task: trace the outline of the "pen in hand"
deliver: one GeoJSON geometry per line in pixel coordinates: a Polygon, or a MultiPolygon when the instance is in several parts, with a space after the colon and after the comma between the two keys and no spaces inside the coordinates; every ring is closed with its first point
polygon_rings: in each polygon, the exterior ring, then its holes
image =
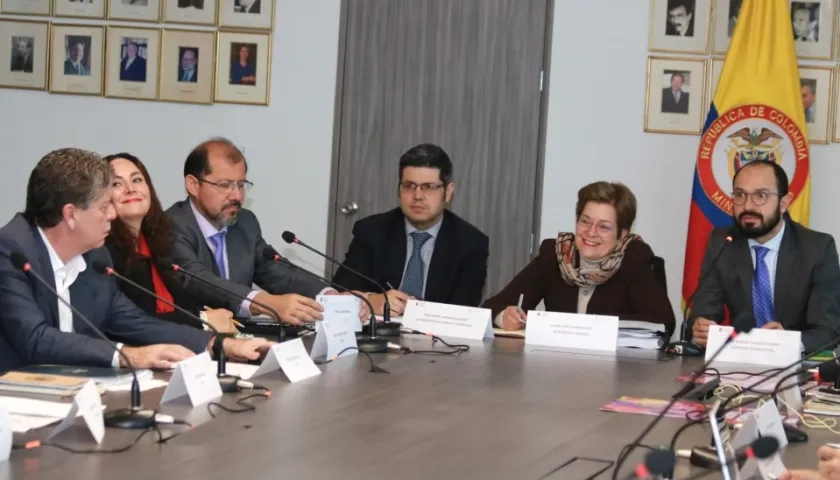
{"type": "MultiPolygon", "coordinates": [[[[520,294],[518,302],[517,307],[516,307],[518,311],[522,312],[522,306],[524,298],[524,294],[520,294]]],[[[523,320],[520,316],[516,318],[522,323],[526,323],[526,320],[523,320]]]]}

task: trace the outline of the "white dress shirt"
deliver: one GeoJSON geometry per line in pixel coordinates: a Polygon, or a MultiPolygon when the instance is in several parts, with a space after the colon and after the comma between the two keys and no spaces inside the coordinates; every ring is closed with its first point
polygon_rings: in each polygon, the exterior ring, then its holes
{"type": "MultiPolygon", "coordinates": [[[[71,304],[70,292],[70,288],[77,278],[80,273],[86,270],[87,265],[82,255],[78,255],[72,258],[65,264],[58,255],[52,246],[42,229],[38,226],[38,230],[43,240],[48,252],[52,268],[55,281],[55,288],[60,298],[67,302],[66,304],[58,299],[59,328],[61,332],[74,333],[73,316],[73,312],[67,304],[71,304]]],[[[112,362],[113,368],[119,368],[119,353],[115,350],[112,362]]],[[[123,344],[117,342],[117,348],[121,349],[123,344]]]]}

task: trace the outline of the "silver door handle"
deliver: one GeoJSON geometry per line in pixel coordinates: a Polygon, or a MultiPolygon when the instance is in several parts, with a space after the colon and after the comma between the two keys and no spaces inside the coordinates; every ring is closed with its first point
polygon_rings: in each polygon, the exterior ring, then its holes
{"type": "Polygon", "coordinates": [[[341,208],[341,212],[346,215],[351,215],[357,212],[359,207],[357,203],[351,201],[344,204],[345,205],[341,208]]]}

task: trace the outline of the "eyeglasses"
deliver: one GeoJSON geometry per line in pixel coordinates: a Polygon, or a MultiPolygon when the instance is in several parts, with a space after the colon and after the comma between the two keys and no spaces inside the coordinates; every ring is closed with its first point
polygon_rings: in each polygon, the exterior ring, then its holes
{"type": "Polygon", "coordinates": [[[228,194],[232,193],[236,188],[244,194],[248,192],[255,185],[251,182],[246,180],[244,181],[234,181],[226,180],[215,182],[200,178],[198,178],[199,182],[206,183],[214,186],[220,190],[228,194]]]}
{"type": "Polygon", "coordinates": [[[415,192],[418,186],[423,193],[433,192],[436,191],[445,186],[446,185],[442,183],[438,184],[430,183],[417,184],[412,182],[402,182],[398,184],[401,192],[406,193],[411,193],[415,192]]]}
{"type": "MultiPolygon", "coordinates": [[[[599,234],[604,235],[609,235],[614,231],[614,227],[611,224],[598,222],[596,226],[599,234]]],[[[585,231],[590,229],[593,224],[591,219],[584,218],[580,218],[577,223],[577,227],[585,231]]]]}
{"type": "Polygon", "coordinates": [[[771,196],[779,196],[779,192],[773,192],[766,190],[760,190],[750,193],[738,190],[732,193],[733,201],[735,205],[741,206],[745,204],[748,197],[752,200],[752,203],[758,206],[764,205],[771,196]]]}

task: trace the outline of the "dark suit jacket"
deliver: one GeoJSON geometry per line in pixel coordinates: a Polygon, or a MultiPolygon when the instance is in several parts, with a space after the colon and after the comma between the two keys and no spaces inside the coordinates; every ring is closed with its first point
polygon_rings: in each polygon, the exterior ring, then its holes
{"type": "Polygon", "coordinates": [[[31,54],[24,59],[24,57],[17,55],[13,55],[11,63],[11,71],[20,71],[28,73],[33,73],[33,55],[31,54]]]}
{"type": "Polygon", "coordinates": [[[70,59],[66,59],[64,63],[64,75],[90,75],[90,67],[85,65],[81,62],[79,65],[81,72],[77,73],[74,68],[72,63],[70,59]]]}
{"type": "MultiPolygon", "coordinates": [[[[94,366],[111,366],[114,351],[109,343],[99,338],[87,324],[74,315],[74,334],[59,331],[58,299],[40,283],[12,265],[9,258],[12,252],[21,252],[27,257],[33,271],[54,285],[54,276],[47,248],[36,228],[19,214],[0,230],[0,372],[32,364],[60,364],[94,366]]],[[[112,262],[106,248],[98,248],[83,255],[88,266],[70,287],[71,303],[112,340],[130,345],[145,345],[166,343],[183,345],[197,353],[205,351],[211,335],[202,331],[162,321],[147,315],[122,294],[112,278],[94,272],[91,265],[94,261],[112,262]]]]}
{"type": "Polygon", "coordinates": [[[253,212],[244,208],[240,210],[236,223],[228,228],[226,239],[229,268],[229,281],[221,278],[212,252],[207,244],[194,215],[188,199],[174,203],[166,212],[173,221],[173,260],[184,269],[208,279],[220,288],[213,287],[184,275],[183,282],[184,289],[197,303],[215,308],[225,308],[237,314],[243,300],[225,293],[222,288],[230,290],[246,298],[253,290],[252,283],[272,294],[296,293],[313,298],[327,286],[316,279],[281,262],[267,261],[262,254],[267,245],[262,236],[259,222],[253,212]]]}
{"type": "MultiPolygon", "coordinates": [[[[485,234],[450,211],[445,210],[440,230],[435,242],[433,253],[428,270],[424,300],[455,305],[476,306],[480,303],[486,279],[489,250],[489,239],[485,234]]],[[[347,266],[368,276],[388,289],[386,281],[398,289],[403,276],[407,252],[407,237],[405,227],[405,218],[399,207],[388,212],[370,216],[356,222],[353,229],[353,237],[344,261],[347,266]]],[[[337,284],[348,289],[369,292],[378,292],[379,288],[344,268],[340,267],[332,280],[337,284]]]]}
{"type": "MultiPolygon", "coordinates": [[[[675,316],[664,286],[652,270],[653,251],[645,242],[638,240],[629,244],[619,269],[612,278],[595,288],[587,306],[587,314],[617,316],[623,320],[637,320],[663,324],[672,332],[675,326],[675,316]]],[[[491,309],[493,318],[507,307],[517,305],[520,294],[524,295],[522,308],[527,311],[533,309],[544,299],[546,311],[577,313],[579,288],[565,282],[560,274],[556,250],[556,239],[546,239],[541,243],[538,255],[498,294],[484,302],[483,307],[491,309]]]]}
{"type": "MultiPolygon", "coordinates": [[[[105,244],[113,261],[113,266],[119,273],[145,288],[154,291],[151,270],[151,259],[141,258],[129,262],[108,238],[105,244]]],[[[156,299],[127,283],[117,280],[118,286],[127,297],[140,308],[148,314],[164,320],[203,329],[203,324],[177,310],[161,314],[156,313],[156,299]]],[[[180,280],[176,278],[169,265],[159,264],[157,268],[168,290],[173,298],[173,303],[198,316],[202,306],[197,304],[184,290],[180,280]]]]}
{"type": "MultiPolygon", "coordinates": [[[[785,329],[801,331],[803,345],[807,351],[812,351],[836,338],[840,333],[840,266],[835,242],[832,236],[811,230],[788,219],[778,254],[774,287],[774,311],[776,319],[785,329]]],[[[736,237],[720,255],[717,265],[710,271],[713,258],[721,248],[729,231],[728,227],[715,230],[710,236],[701,271],[701,279],[708,273],[709,277],[695,294],[690,322],[687,328],[690,332],[695,318],[702,317],[718,322],[723,321],[725,304],[733,321],[745,313],[753,316],[752,281],[754,269],[748,241],[742,237],[736,237]]]]}
{"type": "Polygon", "coordinates": [[[689,94],[683,91],[681,93],[679,102],[675,101],[673,93],[670,87],[663,89],[662,96],[662,113],[688,113],[689,107],[689,94]]]}
{"type": "Polygon", "coordinates": [[[120,80],[125,81],[146,82],[147,64],[147,60],[137,55],[127,70],[125,67],[127,61],[127,57],[122,59],[120,66],[120,80]]]}

